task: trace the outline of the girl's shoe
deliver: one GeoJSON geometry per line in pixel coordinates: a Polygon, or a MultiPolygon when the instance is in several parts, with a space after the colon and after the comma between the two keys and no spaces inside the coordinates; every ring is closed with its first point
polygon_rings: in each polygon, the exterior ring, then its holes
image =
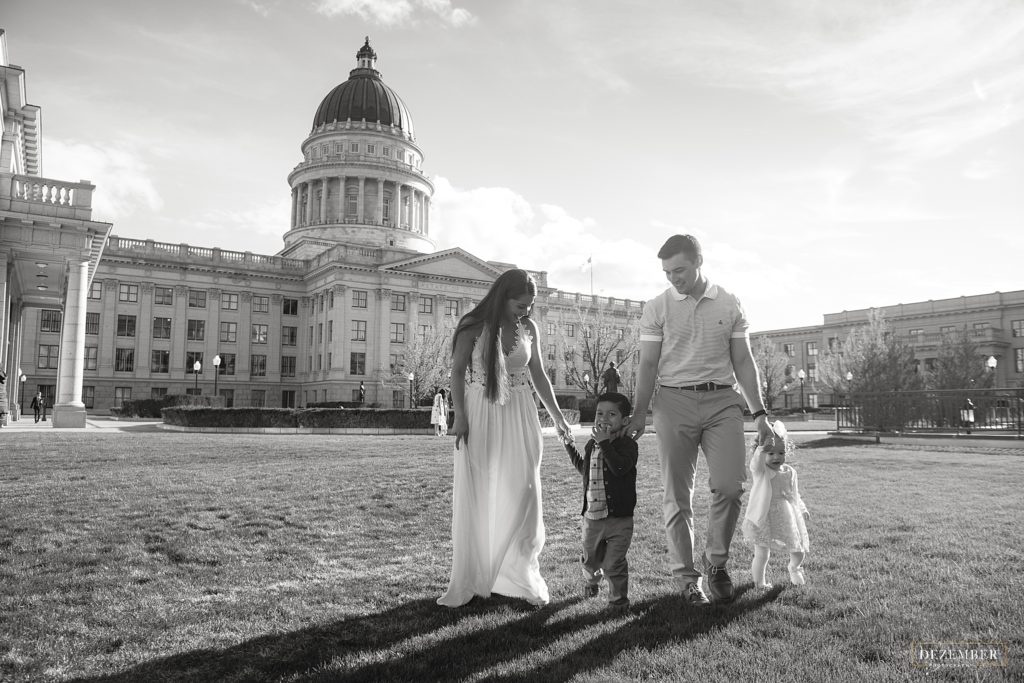
{"type": "Polygon", "coordinates": [[[792,584],[798,586],[805,585],[806,581],[804,571],[802,567],[789,567],[789,575],[792,584]]]}
{"type": "Polygon", "coordinates": [[[769,583],[760,583],[762,584],[755,583],[754,586],[756,589],[763,590],[769,590],[773,588],[773,585],[769,583]]]}

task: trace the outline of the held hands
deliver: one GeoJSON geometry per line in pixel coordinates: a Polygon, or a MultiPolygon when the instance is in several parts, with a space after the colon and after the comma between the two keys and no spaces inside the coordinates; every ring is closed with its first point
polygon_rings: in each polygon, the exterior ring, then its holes
{"type": "Polygon", "coordinates": [[[776,436],[771,424],[766,415],[761,415],[756,418],[755,422],[758,432],[758,436],[755,447],[760,446],[767,447],[773,445],[776,436]]]}

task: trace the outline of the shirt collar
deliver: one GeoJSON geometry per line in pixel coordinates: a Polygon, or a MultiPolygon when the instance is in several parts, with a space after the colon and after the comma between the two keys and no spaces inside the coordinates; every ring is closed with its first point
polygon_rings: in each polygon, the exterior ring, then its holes
{"type": "MultiPolygon", "coordinates": [[[[713,299],[717,298],[718,292],[718,286],[708,280],[706,286],[705,291],[701,298],[706,298],[713,299]]],[[[680,294],[674,287],[669,287],[668,291],[674,300],[679,301],[683,301],[689,298],[693,298],[689,295],[680,294]]]]}

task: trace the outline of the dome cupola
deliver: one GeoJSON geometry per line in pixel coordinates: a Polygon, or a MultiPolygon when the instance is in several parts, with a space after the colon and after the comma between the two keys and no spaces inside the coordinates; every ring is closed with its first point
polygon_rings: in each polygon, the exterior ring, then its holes
{"type": "Polygon", "coordinates": [[[415,138],[412,120],[406,105],[393,90],[382,81],[381,74],[375,69],[377,56],[367,37],[364,44],[356,54],[357,67],[350,72],[349,79],[337,86],[323,99],[316,112],[313,123],[313,130],[332,123],[363,122],[389,128],[411,140],[415,138]]]}

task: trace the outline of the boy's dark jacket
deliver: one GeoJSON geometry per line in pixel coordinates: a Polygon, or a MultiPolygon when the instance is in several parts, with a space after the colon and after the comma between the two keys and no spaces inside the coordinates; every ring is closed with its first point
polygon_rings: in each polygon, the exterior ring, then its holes
{"type": "Polygon", "coordinates": [[[601,449],[607,503],[610,517],[628,517],[633,516],[636,500],[636,487],[638,452],[638,447],[635,441],[627,436],[621,436],[615,439],[603,441],[598,445],[592,438],[585,446],[585,453],[581,455],[574,443],[564,443],[565,448],[573,464],[583,477],[583,514],[587,509],[586,491],[589,484],[589,477],[591,457],[595,447],[601,449]]]}

